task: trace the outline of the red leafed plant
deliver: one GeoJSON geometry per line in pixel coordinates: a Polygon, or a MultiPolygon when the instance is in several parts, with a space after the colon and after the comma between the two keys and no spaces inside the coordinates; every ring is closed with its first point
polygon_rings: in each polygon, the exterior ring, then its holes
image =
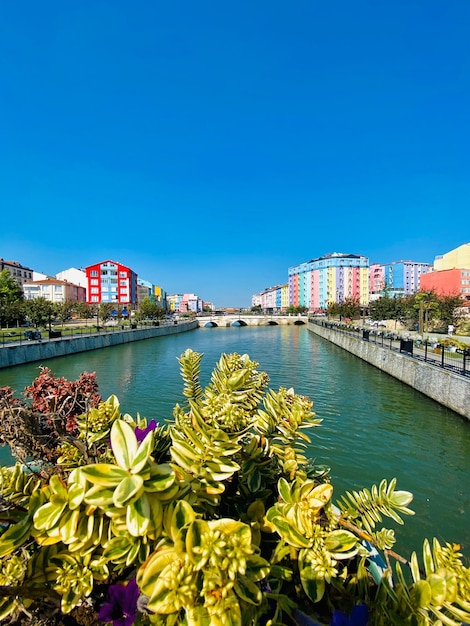
{"type": "Polygon", "coordinates": [[[76,381],[69,381],[62,377],[57,377],[46,367],[42,367],[40,375],[23,392],[25,400],[16,399],[9,387],[0,388],[0,417],[2,425],[0,432],[0,445],[8,445],[13,455],[21,462],[36,461],[54,464],[60,455],[60,446],[65,439],[71,441],[78,437],[79,431],[76,420],[77,416],[84,414],[91,408],[97,406],[101,400],[95,373],[82,373],[76,381]]]}

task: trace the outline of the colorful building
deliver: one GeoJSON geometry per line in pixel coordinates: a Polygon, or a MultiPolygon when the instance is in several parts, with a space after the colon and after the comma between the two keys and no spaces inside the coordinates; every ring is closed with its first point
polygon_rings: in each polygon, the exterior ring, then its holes
{"type": "Polygon", "coordinates": [[[416,293],[420,288],[420,280],[423,275],[431,271],[432,267],[430,264],[411,261],[397,261],[386,264],[371,264],[369,271],[369,285],[370,299],[375,300],[386,293],[392,297],[402,297],[416,293]]]}
{"type": "Polygon", "coordinates": [[[289,296],[288,283],[268,288],[258,294],[252,295],[252,307],[260,306],[263,311],[268,312],[282,312],[286,310],[289,305],[288,302],[288,294],[289,296]]]}
{"type": "Polygon", "coordinates": [[[349,298],[356,299],[362,305],[367,305],[369,301],[369,263],[368,258],[361,255],[338,253],[331,253],[305,263],[288,268],[289,305],[298,306],[305,306],[312,311],[325,310],[329,304],[335,302],[339,303],[349,298]]]}
{"type": "Polygon", "coordinates": [[[434,262],[433,269],[435,272],[443,270],[470,268],[470,243],[466,243],[456,248],[445,254],[436,256],[434,262]]]}
{"type": "Polygon", "coordinates": [[[86,302],[86,288],[66,281],[53,278],[46,278],[44,279],[23,284],[23,290],[26,300],[36,299],[41,297],[51,302],[60,304],[66,302],[86,302]]]}
{"type": "Polygon", "coordinates": [[[458,295],[467,302],[470,302],[470,243],[466,243],[444,254],[436,256],[434,263],[434,270],[421,278],[421,290],[425,291],[430,290],[434,291],[439,295],[458,295]]]}
{"type": "Polygon", "coordinates": [[[371,301],[376,300],[382,296],[384,292],[385,288],[385,266],[377,263],[375,263],[370,265],[369,272],[369,300],[371,301]]]}
{"type": "Polygon", "coordinates": [[[85,268],[88,286],[87,291],[87,304],[109,303],[116,304],[125,304],[130,305],[134,309],[137,305],[138,301],[137,286],[137,275],[133,270],[115,261],[107,260],[85,268]]]}
{"type": "Polygon", "coordinates": [[[469,269],[462,269],[458,268],[439,270],[441,271],[431,272],[421,277],[421,291],[434,291],[437,295],[446,296],[459,296],[464,300],[470,302],[470,266],[469,269]]]}
{"type": "Polygon", "coordinates": [[[204,307],[204,301],[194,294],[172,294],[167,296],[167,304],[170,311],[181,313],[186,312],[191,312],[198,313],[203,311],[204,307]]]}

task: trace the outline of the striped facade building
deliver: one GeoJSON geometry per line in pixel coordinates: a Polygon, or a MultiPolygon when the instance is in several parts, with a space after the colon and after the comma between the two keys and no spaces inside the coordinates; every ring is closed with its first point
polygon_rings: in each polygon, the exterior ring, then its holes
{"type": "Polygon", "coordinates": [[[369,301],[369,259],[361,255],[338,253],[331,253],[304,263],[288,268],[288,279],[289,305],[304,306],[311,311],[319,311],[324,310],[332,303],[340,303],[349,298],[355,299],[362,305],[367,305],[369,301]]]}

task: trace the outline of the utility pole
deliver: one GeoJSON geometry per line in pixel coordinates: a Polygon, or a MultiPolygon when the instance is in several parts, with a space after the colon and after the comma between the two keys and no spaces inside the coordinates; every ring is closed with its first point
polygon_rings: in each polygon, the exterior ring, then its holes
{"type": "Polygon", "coordinates": [[[420,301],[419,312],[419,322],[418,331],[420,335],[424,338],[424,334],[423,336],[424,330],[424,304],[423,300],[420,301]]]}

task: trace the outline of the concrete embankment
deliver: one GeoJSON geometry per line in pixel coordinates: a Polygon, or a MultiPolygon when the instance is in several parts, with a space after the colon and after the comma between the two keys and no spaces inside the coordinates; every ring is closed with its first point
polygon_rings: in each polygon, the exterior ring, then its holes
{"type": "Polygon", "coordinates": [[[308,322],[308,330],[344,349],[436,401],[470,420],[470,378],[450,372],[430,364],[411,358],[407,355],[393,352],[375,344],[336,331],[311,322],[308,322]]]}
{"type": "Polygon", "coordinates": [[[20,345],[14,344],[6,345],[0,349],[0,368],[4,368],[36,361],[42,361],[52,358],[69,355],[81,352],[103,348],[131,342],[179,333],[186,332],[198,328],[197,320],[162,326],[128,330],[57,339],[42,342],[24,343],[20,345]]]}

